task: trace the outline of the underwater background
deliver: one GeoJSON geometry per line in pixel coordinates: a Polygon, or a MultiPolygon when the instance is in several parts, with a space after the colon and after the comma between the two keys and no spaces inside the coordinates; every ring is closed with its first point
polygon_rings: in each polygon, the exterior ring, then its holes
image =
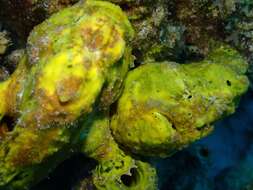
{"type": "MultiPolygon", "coordinates": [[[[113,1],[121,6],[122,10],[130,14],[130,21],[134,23],[134,27],[147,33],[146,39],[138,36],[133,47],[133,53],[135,57],[131,70],[140,66],[143,62],[153,60],[159,61],[170,60],[185,64],[189,61],[198,61],[204,59],[208,53],[207,46],[210,33],[217,39],[221,39],[239,51],[247,60],[249,64],[248,76],[251,84],[247,93],[242,96],[235,113],[214,123],[215,127],[213,132],[207,136],[178,151],[168,158],[160,158],[140,157],[145,161],[149,162],[157,169],[159,190],[253,190],[253,89],[252,85],[253,71],[253,0],[247,0],[202,0],[176,1],[160,0],[153,4],[158,8],[147,13],[140,8],[142,14],[150,16],[147,20],[143,21],[144,26],[135,20],[135,15],[131,18],[131,6],[135,6],[147,1],[113,1]],[[193,10],[188,14],[195,16],[170,19],[170,16],[175,14],[172,7],[178,5],[186,7],[186,11],[193,10]],[[217,7],[220,12],[215,17],[204,11],[210,6],[217,7]],[[154,24],[161,17],[159,26],[154,24]],[[150,24],[155,27],[150,30],[150,24]],[[166,4],[166,11],[162,10],[166,4]],[[204,35],[199,37],[199,33],[204,35]]],[[[75,3],[75,0],[60,1],[51,1],[57,3],[50,6],[50,1],[39,1],[39,7],[22,12],[20,7],[25,9],[27,5],[14,0],[10,1],[10,7],[6,0],[0,0],[0,80],[6,79],[17,67],[17,61],[23,53],[21,48],[30,48],[26,43],[27,37],[33,27],[47,18],[53,13],[75,3]],[[7,20],[12,10],[16,10],[15,14],[7,20]],[[16,19],[16,23],[12,21],[16,19]]],[[[80,180],[91,177],[91,171],[97,167],[97,162],[80,153],[76,153],[60,163],[47,177],[28,190],[72,190],[80,180]]],[[[152,6],[149,0],[146,6],[152,6]]],[[[30,0],[23,1],[30,2],[30,0]]]]}

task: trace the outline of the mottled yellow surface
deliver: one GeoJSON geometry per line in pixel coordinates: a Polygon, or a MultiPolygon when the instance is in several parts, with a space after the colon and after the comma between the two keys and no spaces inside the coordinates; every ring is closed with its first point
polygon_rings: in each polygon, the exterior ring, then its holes
{"type": "Polygon", "coordinates": [[[133,36],[133,30],[126,16],[119,7],[107,2],[93,1],[86,1],[62,10],[34,28],[28,39],[27,52],[28,59],[25,58],[11,77],[0,84],[0,118],[12,117],[13,121],[13,127],[3,121],[0,126],[0,189],[16,189],[31,185],[47,175],[50,170],[71,154],[73,149],[77,146],[80,129],[80,122],[86,119],[87,115],[103,105],[105,110],[120,95],[122,83],[128,71],[129,66],[133,60],[129,43],[133,36]]]}
{"type": "Polygon", "coordinates": [[[239,53],[225,45],[217,45],[207,58],[202,61],[188,64],[180,64],[172,62],[154,63],[148,63],[130,72],[125,82],[125,87],[121,97],[118,102],[118,110],[112,120],[111,128],[116,139],[120,144],[136,154],[158,156],[167,156],[184,147],[192,142],[205,136],[211,131],[213,123],[217,120],[227,115],[234,113],[241,95],[247,91],[249,83],[245,73],[247,69],[247,63],[239,53]]]}

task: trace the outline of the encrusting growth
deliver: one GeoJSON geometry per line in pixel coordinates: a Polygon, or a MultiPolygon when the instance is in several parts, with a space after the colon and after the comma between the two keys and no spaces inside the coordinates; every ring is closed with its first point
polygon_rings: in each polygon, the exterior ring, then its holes
{"type": "MultiPolygon", "coordinates": [[[[0,103],[1,118],[12,117],[14,122],[10,131],[1,128],[0,157],[0,188],[22,188],[36,182],[60,162],[68,157],[70,147],[76,143],[71,140],[79,133],[79,123],[85,119],[86,115],[99,108],[103,109],[114,101],[120,91],[121,84],[127,72],[131,59],[129,43],[133,35],[133,31],[127,18],[120,8],[110,3],[95,1],[88,1],[83,4],[77,4],[54,15],[33,30],[29,37],[27,50],[28,56],[24,58],[15,72],[9,79],[0,85],[2,100],[7,100],[0,103]]],[[[4,122],[1,126],[7,126],[4,122]]]]}
{"type": "MultiPolygon", "coordinates": [[[[136,1],[126,1],[128,5],[136,5],[136,9],[126,7],[124,13],[116,3],[122,6],[123,1],[116,1],[107,2],[103,1],[87,0],[61,10],[33,29],[29,36],[26,50],[15,71],[9,78],[0,83],[0,109],[0,189],[10,190],[15,189],[28,189],[45,177],[60,163],[75,153],[81,153],[97,161],[97,166],[90,177],[84,179],[77,185],[75,189],[84,190],[91,188],[102,190],[157,190],[157,178],[155,168],[149,163],[143,160],[149,156],[162,157],[170,155],[209,133],[215,121],[235,112],[240,96],[247,91],[249,83],[245,74],[248,67],[247,63],[238,52],[227,45],[209,40],[212,47],[207,57],[201,60],[183,64],[168,61],[158,62],[152,56],[160,57],[160,51],[165,51],[176,44],[181,37],[182,29],[175,27],[172,31],[177,31],[174,45],[156,44],[150,49],[148,48],[152,41],[142,44],[142,39],[135,33],[133,28],[138,30],[143,24],[148,28],[156,24],[159,28],[166,12],[161,17],[158,21],[151,18],[154,12],[148,8],[151,2],[146,0],[144,6],[136,1]],[[143,54],[141,60],[146,60],[141,66],[134,68],[134,57],[131,50],[139,43],[143,54]],[[148,16],[146,21],[141,16],[146,9],[148,16]]],[[[158,10],[160,4],[156,4],[158,10]]]]}
{"type": "Polygon", "coordinates": [[[211,131],[212,125],[215,121],[227,115],[234,113],[236,107],[238,103],[238,98],[247,90],[249,82],[245,74],[248,66],[246,61],[240,56],[238,52],[225,45],[220,45],[214,48],[207,58],[202,61],[188,64],[180,64],[172,62],[152,63],[148,63],[130,72],[125,82],[125,87],[121,97],[118,101],[118,110],[116,114],[113,118],[111,128],[116,139],[121,145],[134,153],[146,156],[167,156],[192,142],[205,136],[211,131]]]}

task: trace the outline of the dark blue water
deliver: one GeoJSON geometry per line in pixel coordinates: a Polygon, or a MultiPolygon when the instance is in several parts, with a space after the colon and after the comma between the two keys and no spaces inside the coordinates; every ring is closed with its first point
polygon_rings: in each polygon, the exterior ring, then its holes
{"type": "Polygon", "coordinates": [[[195,143],[184,150],[165,160],[161,160],[157,165],[159,169],[160,181],[160,186],[162,190],[253,190],[253,110],[253,92],[248,92],[241,100],[240,104],[235,114],[216,123],[215,131],[207,137],[195,143]]]}

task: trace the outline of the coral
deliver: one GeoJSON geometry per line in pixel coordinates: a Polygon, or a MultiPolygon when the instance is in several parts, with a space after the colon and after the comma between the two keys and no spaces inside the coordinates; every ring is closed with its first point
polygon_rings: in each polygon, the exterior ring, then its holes
{"type": "Polygon", "coordinates": [[[35,183],[68,155],[70,148],[76,142],[72,139],[78,134],[80,122],[91,112],[99,107],[101,109],[112,103],[117,97],[122,82],[126,74],[131,57],[129,53],[128,41],[131,40],[133,34],[131,26],[123,12],[117,7],[111,4],[94,1],[83,4],[79,4],[58,13],[34,29],[29,38],[27,51],[29,56],[25,56],[12,76],[7,80],[1,83],[1,99],[6,99],[0,105],[2,140],[0,146],[0,187],[22,188],[28,184],[35,183]],[[11,117],[13,122],[11,127],[4,122],[6,117],[11,117]]]}
{"type": "Polygon", "coordinates": [[[40,23],[46,18],[53,13],[78,1],[76,0],[24,0],[20,1],[14,0],[9,0],[7,1],[0,1],[0,8],[1,6],[0,17],[1,21],[13,32],[19,37],[19,44],[25,44],[28,35],[34,26],[40,23]]]}
{"type": "Polygon", "coordinates": [[[95,114],[96,119],[91,120],[92,122],[88,121],[84,123],[82,128],[87,130],[82,132],[81,138],[84,142],[82,150],[88,156],[97,160],[98,164],[92,173],[92,179],[84,180],[85,184],[82,183],[82,189],[86,189],[88,185],[92,186],[93,183],[97,190],[101,189],[114,190],[120,189],[121,190],[127,189],[138,190],[153,190],[157,189],[156,176],[156,172],[154,168],[147,163],[134,159],[130,156],[125,154],[118,146],[114,140],[111,134],[109,127],[110,122],[108,117],[104,116],[100,114],[95,114]],[[88,180],[90,182],[87,184],[88,180]]]}
{"type": "Polygon", "coordinates": [[[172,1],[164,0],[151,1],[151,0],[138,1],[124,0],[108,0],[119,5],[127,15],[135,30],[136,34],[132,44],[133,48],[133,53],[136,58],[136,62],[135,67],[147,61],[162,61],[167,59],[178,60],[180,55],[184,49],[183,36],[184,31],[184,27],[181,25],[170,20],[172,12],[170,9],[173,3],[172,1]]]}
{"type": "Polygon", "coordinates": [[[112,128],[113,134],[118,142],[132,152],[138,154],[156,156],[165,156],[181,149],[193,141],[202,137],[208,134],[214,121],[234,112],[240,96],[247,91],[248,81],[245,75],[247,68],[247,63],[235,50],[231,49],[225,45],[217,45],[205,60],[195,63],[181,65],[173,62],[153,63],[148,63],[130,72],[127,77],[124,90],[119,100],[117,112],[112,121],[112,128]]]}
{"type": "Polygon", "coordinates": [[[10,44],[10,40],[7,35],[7,32],[5,31],[1,31],[0,34],[0,55],[1,55],[5,53],[7,49],[10,44]]]}
{"type": "MultiPolygon", "coordinates": [[[[172,3],[167,0],[152,1],[148,0],[143,1],[121,0],[105,0],[119,5],[127,15],[133,26],[136,32],[135,38],[133,44],[134,54],[138,60],[138,64],[143,60],[156,58],[160,60],[162,59],[169,58],[177,59],[181,51],[176,51],[175,48],[179,49],[178,45],[181,47],[180,41],[182,36],[182,27],[169,22],[167,18],[171,15],[168,9],[168,5],[172,3]],[[171,36],[175,36],[174,38],[170,39],[171,36]],[[172,29],[169,28],[171,24],[172,29]]],[[[76,0],[27,0],[20,2],[13,0],[9,1],[0,1],[0,5],[3,9],[0,13],[0,18],[10,30],[16,33],[19,37],[19,46],[23,47],[29,34],[33,27],[40,23],[46,18],[47,18],[53,13],[78,1],[76,0]],[[9,16],[10,12],[13,13],[10,19],[9,16]]]]}
{"type": "MultiPolygon", "coordinates": [[[[137,190],[157,190],[157,175],[155,169],[148,161],[147,156],[165,157],[170,155],[196,140],[209,134],[215,121],[234,113],[241,95],[247,90],[249,82],[245,74],[249,65],[238,52],[229,46],[217,41],[218,37],[214,35],[214,41],[210,37],[210,33],[217,31],[217,25],[209,31],[204,25],[199,25],[206,17],[211,23],[228,18],[234,8],[233,4],[224,4],[226,11],[220,17],[213,14],[204,17],[201,10],[202,4],[194,6],[199,1],[192,1],[187,7],[184,0],[176,4],[163,0],[154,1],[112,0],[108,2],[103,1],[87,0],[61,10],[34,28],[28,38],[26,49],[19,54],[21,58],[16,69],[15,53],[7,59],[7,64],[13,65],[14,72],[11,76],[0,83],[0,99],[5,101],[0,101],[0,189],[27,189],[37,183],[62,162],[74,154],[80,152],[96,161],[97,165],[91,176],[84,178],[75,189],[122,190],[126,189],[137,190]],[[187,41],[193,43],[199,41],[198,47],[200,47],[205,58],[199,61],[182,64],[163,60],[178,60],[185,47],[185,24],[195,38],[187,41]],[[194,25],[188,25],[193,20],[185,15],[188,6],[196,8],[191,14],[199,16],[194,25]],[[168,8],[170,4],[175,7],[177,22],[170,20],[169,15],[173,12],[168,8]]],[[[13,25],[20,33],[20,39],[25,38],[32,27],[57,10],[75,2],[70,0],[36,1],[27,0],[21,4],[0,2],[0,6],[7,7],[17,6],[25,7],[20,17],[21,21],[18,25],[13,25]],[[34,19],[38,12],[38,19],[23,22],[24,15],[34,19]]],[[[212,14],[216,12],[217,6],[211,5],[212,14]]],[[[16,14],[12,17],[19,20],[16,14]]]]}
{"type": "MultiPolygon", "coordinates": [[[[237,7],[235,11],[230,15],[226,21],[225,30],[227,38],[226,39],[229,43],[236,47],[239,51],[247,57],[250,64],[249,72],[249,76],[252,82],[253,76],[253,69],[252,65],[253,61],[253,37],[252,33],[253,23],[253,1],[243,0],[243,1],[237,2],[237,7]]],[[[251,86],[252,88],[252,83],[251,86]]]]}
{"type": "Polygon", "coordinates": [[[11,51],[11,53],[5,56],[3,61],[2,64],[3,66],[7,68],[9,73],[13,73],[16,69],[20,60],[25,54],[25,49],[16,49],[18,50],[11,51]]]}

